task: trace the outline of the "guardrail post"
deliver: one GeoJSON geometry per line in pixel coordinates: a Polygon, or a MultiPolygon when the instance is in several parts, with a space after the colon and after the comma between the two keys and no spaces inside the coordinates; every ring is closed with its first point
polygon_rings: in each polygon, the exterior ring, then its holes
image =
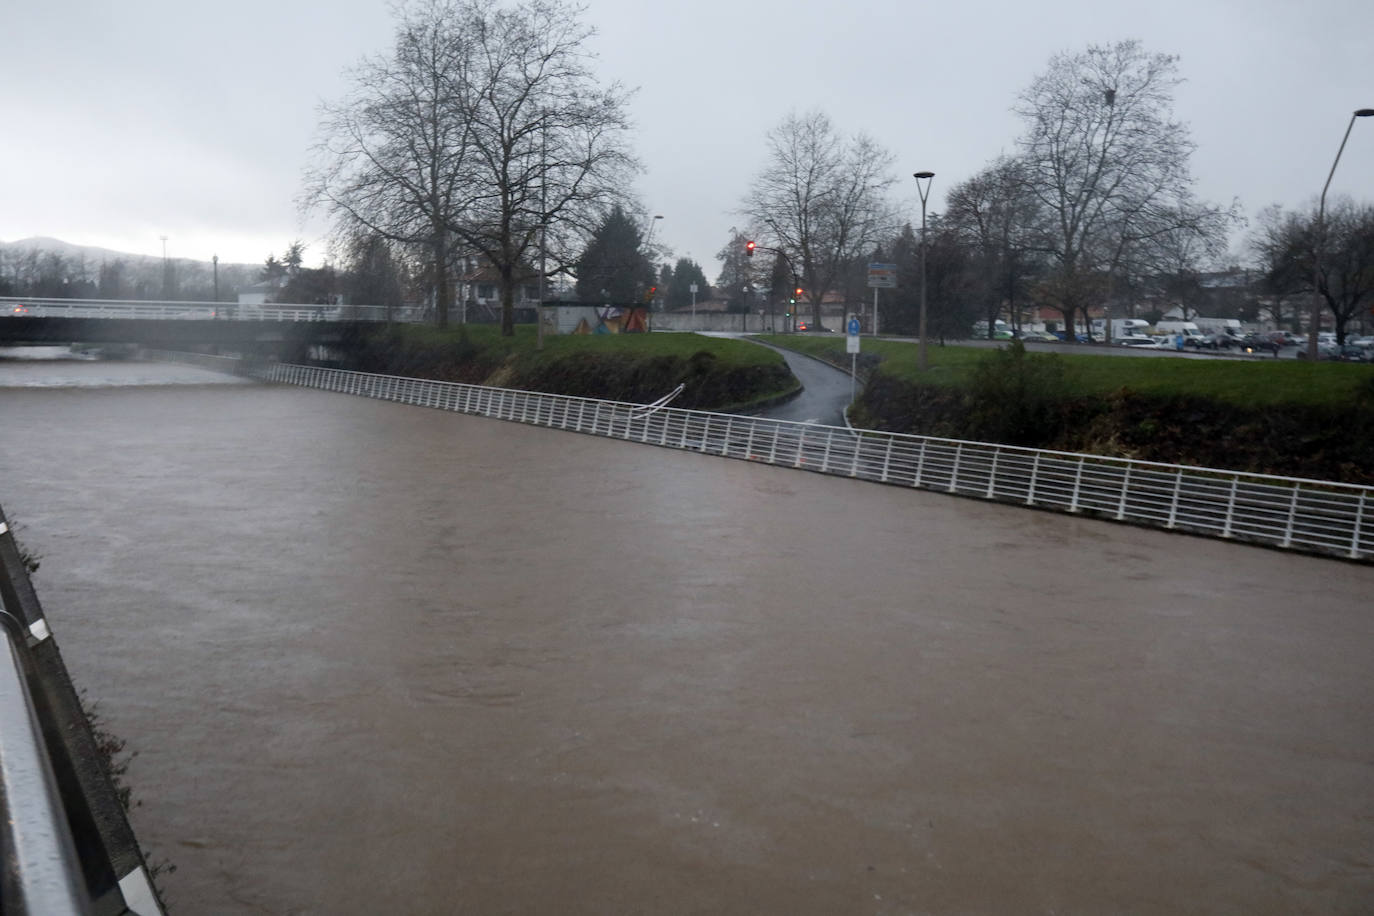
{"type": "Polygon", "coordinates": [[[829,462],[832,448],[834,433],[834,427],[828,428],[821,466],[822,472],[826,473],[830,472],[829,462]]]}
{"type": "Polygon", "coordinates": [[[918,487],[923,486],[922,480],[924,463],[925,456],[928,440],[922,439],[920,449],[918,455],[918,460],[913,483],[913,486],[918,487]]]}
{"type": "Polygon", "coordinates": [[[1366,502],[1368,497],[1368,491],[1361,491],[1356,511],[1355,522],[1353,527],[1351,551],[1349,555],[1351,559],[1358,559],[1361,552],[1362,529],[1366,502]]]}
{"type": "Polygon", "coordinates": [[[1284,537],[1281,542],[1281,546],[1288,547],[1292,544],[1296,518],[1297,508],[1301,489],[1300,485],[1295,484],[1292,488],[1288,517],[1286,523],[1284,537]]]}
{"type": "Polygon", "coordinates": [[[995,497],[995,486],[997,475],[998,461],[1000,454],[1000,448],[994,448],[991,468],[985,498],[992,499],[995,497]]]}
{"type": "Polygon", "coordinates": [[[1234,514],[1235,505],[1238,486],[1238,476],[1233,475],[1230,491],[1227,502],[1227,510],[1222,537],[1229,538],[1232,536],[1232,522],[1234,514]]]}
{"type": "Polygon", "coordinates": [[[884,483],[888,483],[891,457],[895,437],[890,434],[887,438],[887,443],[880,477],[880,481],[884,483]]]}
{"type": "Polygon", "coordinates": [[[711,426],[711,418],[708,414],[705,419],[705,424],[704,429],[701,435],[702,436],[700,448],[697,450],[703,453],[707,451],[708,445],[709,434],[711,426]]]}
{"type": "Polygon", "coordinates": [[[948,492],[952,493],[956,492],[962,452],[962,443],[958,443],[956,446],[954,461],[948,492]]]}
{"type": "Polygon", "coordinates": [[[1070,512],[1076,512],[1080,511],[1079,500],[1085,458],[1080,455],[1075,477],[1074,484],[1071,497],[1070,512]]]}
{"type": "Polygon", "coordinates": [[[863,444],[865,440],[863,436],[857,433],[853,435],[854,439],[853,444],[853,457],[849,474],[850,478],[857,478],[860,459],[863,444]]]}
{"type": "Polygon", "coordinates": [[[1171,501],[1169,518],[1166,524],[1166,528],[1171,529],[1175,527],[1181,494],[1181,485],[1183,477],[1182,468],[1176,472],[1176,477],[1173,497],[1171,501]]]}
{"type": "Polygon", "coordinates": [[[1034,505],[1035,499],[1035,491],[1038,480],[1038,473],[1041,457],[1038,450],[1034,457],[1031,477],[1029,483],[1026,501],[1026,505],[1034,505]]]}
{"type": "Polygon", "coordinates": [[[1121,483],[1121,493],[1118,507],[1118,511],[1116,516],[1117,520],[1124,520],[1129,490],[1131,472],[1133,465],[1128,462],[1121,483]]]}
{"type": "Polygon", "coordinates": [[[755,431],[759,423],[757,421],[749,424],[749,429],[744,451],[744,456],[746,460],[755,460],[753,453],[753,444],[755,431]]]}

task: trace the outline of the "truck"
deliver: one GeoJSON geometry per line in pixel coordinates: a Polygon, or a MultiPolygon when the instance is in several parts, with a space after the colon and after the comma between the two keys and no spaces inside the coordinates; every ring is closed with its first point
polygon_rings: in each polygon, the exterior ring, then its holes
{"type": "MultiPolygon", "coordinates": [[[[1148,334],[1149,322],[1142,319],[1124,318],[1122,319],[1111,319],[1111,337],[1115,340],[1129,337],[1144,336],[1148,334]]],[[[1105,325],[1103,319],[1094,319],[1091,324],[1093,338],[1102,341],[1105,337],[1104,331],[1105,325]]]]}
{"type": "Polygon", "coordinates": [[[1237,339],[1244,337],[1245,333],[1240,320],[1232,318],[1209,318],[1200,316],[1195,318],[1194,322],[1204,335],[1215,334],[1226,334],[1237,339]]]}
{"type": "Polygon", "coordinates": [[[1185,344],[1190,342],[1195,346],[1208,336],[1203,333],[1196,323],[1192,321],[1172,320],[1162,320],[1156,323],[1155,327],[1158,334],[1167,335],[1171,337],[1183,336],[1185,344]]]}

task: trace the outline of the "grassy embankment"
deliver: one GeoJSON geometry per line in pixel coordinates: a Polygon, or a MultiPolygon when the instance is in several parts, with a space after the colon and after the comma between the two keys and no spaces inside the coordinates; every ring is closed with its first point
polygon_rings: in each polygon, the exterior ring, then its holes
{"type": "MultiPolygon", "coordinates": [[[[1137,358],[1093,354],[1090,347],[1050,355],[954,346],[930,346],[930,369],[924,374],[917,369],[915,343],[864,340],[860,360],[870,375],[851,418],[857,425],[886,430],[983,440],[1239,470],[1374,484],[1374,366],[1297,360],[1137,358]]],[[[764,338],[848,367],[843,339],[793,335],[764,338]]]]}
{"type": "Polygon", "coordinates": [[[682,382],[687,386],[674,407],[732,411],[795,392],[800,386],[779,354],[744,341],[699,336],[694,334],[546,335],[543,350],[537,350],[534,326],[517,326],[515,337],[503,338],[495,326],[475,325],[445,329],[408,325],[367,330],[345,344],[343,367],[347,369],[643,403],[660,398],[682,382]]]}

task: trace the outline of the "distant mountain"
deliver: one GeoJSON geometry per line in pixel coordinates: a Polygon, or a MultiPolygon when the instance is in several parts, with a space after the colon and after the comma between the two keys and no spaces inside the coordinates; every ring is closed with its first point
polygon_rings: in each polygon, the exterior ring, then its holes
{"type": "MultiPolygon", "coordinates": [[[[80,256],[90,261],[110,261],[121,259],[128,263],[156,263],[161,261],[161,257],[157,255],[134,254],[93,246],[83,246],[48,237],[32,237],[11,242],[0,241],[0,251],[35,251],[58,254],[65,258],[80,256]]],[[[261,264],[246,264],[238,265],[220,261],[220,269],[237,266],[259,269],[261,264]]],[[[210,261],[199,261],[189,258],[169,258],[173,261],[197,263],[209,265],[210,261]]]]}

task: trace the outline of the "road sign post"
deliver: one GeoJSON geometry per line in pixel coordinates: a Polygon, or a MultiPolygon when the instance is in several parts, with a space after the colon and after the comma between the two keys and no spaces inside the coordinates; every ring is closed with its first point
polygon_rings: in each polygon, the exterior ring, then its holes
{"type": "Polygon", "coordinates": [[[847,333],[846,344],[846,352],[851,355],[851,404],[856,398],[857,356],[860,351],[860,321],[858,316],[851,314],[848,318],[846,326],[847,333]]]}
{"type": "Polygon", "coordinates": [[[873,314],[871,332],[875,337],[879,331],[878,292],[879,288],[895,288],[897,284],[897,272],[898,266],[894,264],[876,262],[868,264],[868,274],[867,285],[874,289],[873,314]]]}

